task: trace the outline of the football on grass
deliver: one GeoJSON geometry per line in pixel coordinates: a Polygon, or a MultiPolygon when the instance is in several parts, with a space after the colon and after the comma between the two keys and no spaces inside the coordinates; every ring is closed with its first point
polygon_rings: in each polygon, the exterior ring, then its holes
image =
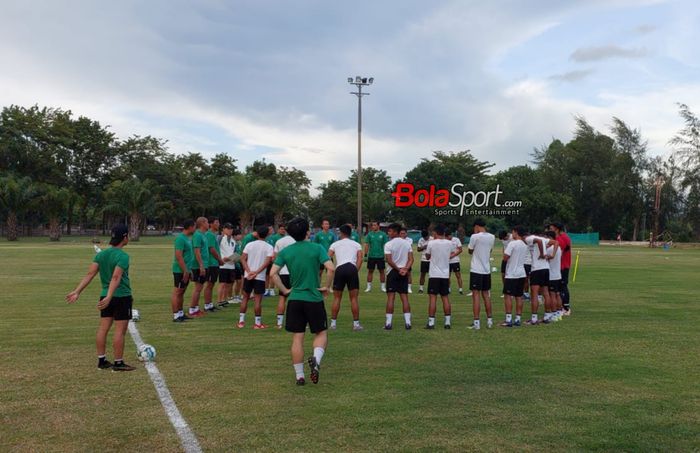
{"type": "Polygon", "coordinates": [[[155,360],[156,354],[156,349],[152,345],[146,344],[142,344],[137,350],[137,355],[139,360],[143,362],[151,362],[155,360]]]}

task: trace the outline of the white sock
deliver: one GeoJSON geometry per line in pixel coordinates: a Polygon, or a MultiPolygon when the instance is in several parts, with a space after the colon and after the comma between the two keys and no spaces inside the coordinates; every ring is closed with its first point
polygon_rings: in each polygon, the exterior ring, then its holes
{"type": "Polygon", "coordinates": [[[296,363],[298,364],[293,364],[293,367],[295,371],[296,377],[296,379],[304,378],[304,364],[302,363],[296,363]]]}
{"type": "Polygon", "coordinates": [[[411,314],[410,312],[408,313],[404,313],[405,324],[410,325],[411,325],[411,314]]]}
{"type": "Polygon", "coordinates": [[[261,316],[255,316],[255,324],[261,324],[261,316]]]}
{"type": "Polygon", "coordinates": [[[183,317],[184,315],[184,314],[183,310],[179,310],[177,313],[178,317],[183,317]]]}
{"type": "Polygon", "coordinates": [[[538,315],[536,314],[532,314],[531,317],[531,321],[533,322],[537,322],[538,318],[538,315]]]}
{"type": "Polygon", "coordinates": [[[173,319],[178,319],[180,316],[178,311],[177,313],[173,313],[173,319]]]}
{"type": "Polygon", "coordinates": [[[367,284],[367,288],[370,289],[372,288],[372,283],[368,282],[367,284]]]}
{"type": "Polygon", "coordinates": [[[520,322],[521,320],[521,315],[516,315],[515,320],[516,322],[520,322]]]}
{"type": "Polygon", "coordinates": [[[463,288],[461,287],[460,286],[459,291],[460,294],[463,293],[463,288]]]}
{"type": "Polygon", "coordinates": [[[319,347],[314,347],[313,355],[316,360],[317,364],[321,365],[320,364],[322,359],[325,351],[323,348],[319,347]]]}
{"type": "Polygon", "coordinates": [[[193,308],[191,306],[189,309],[189,314],[193,314],[198,312],[199,311],[199,307],[198,306],[193,308]]]}
{"type": "Polygon", "coordinates": [[[386,289],[386,285],[385,283],[381,283],[381,289],[384,290],[386,289]]]}
{"type": "Polygon", "coordinates": [[[239,316],[239,322],[244,323],[242,322],[246,322],[245,321],[246,314],[244,313],[240,313],[239,316]]]}
{"type": "Polygon", "coordinates": [[[446,315],[445,318],[445,325],[451,325],[451,315],[446,315]]]}
{"type": "Polygon", "coordinates": [[[277,315],[277,325],[283,325],[284,315],[277,315]]]}
{"type": "Polygon", "coordinates": [[[507,315],[506,313],[506,317],[505,319],[507,323],[513,322],[512,321],[512,314],[508,313],[507,315]]]}
{"type": "Polygon", "coordinates": [[[428,320],[428,326],[434,326],[435,324],[435,317],[429,317],[428,320]]]}
{"type": "Polygon", "coordinates": [[[480,327],[480,320],[477,319],[473,321],[474,328],[475,327],[480,327]]]}
{"type": "Polygon", "coordinates": [[[335,319],[331,319],[331,327],[334,328],[335,328],[337,324],[337,320],[335,319]]]}
{"type": "Polygon", "coordinates": [[[359,320],[354,320],[353,322],[353,326],[355,327],[359,327],[360,325],[360,324],[359,320]]]}
{"type": "Polygon", "coordinates": [[[214,305],[213,303],[205,303],[205,309],[212,309],[214,305]]]}
{"type": "Polygon", "coordinates": [[[492,323],[493,325],[493,320],[490,316],[488,319],[487,317],[487,324],[491,325],[492,323]]]}
{"type": "Polygon", "coordinates": [[[105,359],[106,357],[106,355],[102,354],[104,355],[98,355],[98,359],[105,359]]]}
{"type": "Polygon", "coordinates": [[[423,285],[419,285],[419,291],[423,291],[424,289],[423,285]]]}
{"type": "Polygon", "coordinates": [[[544,316],[544,320],[550,320],[551,318],[551,314],[549,312],[545,312],[544,316]]]}
{"type": "Polygon", "coordinates": [[[393,314],[386,314],[386,320],[385,324],[388,325],[392,324],[393,318],[393,314]]]}

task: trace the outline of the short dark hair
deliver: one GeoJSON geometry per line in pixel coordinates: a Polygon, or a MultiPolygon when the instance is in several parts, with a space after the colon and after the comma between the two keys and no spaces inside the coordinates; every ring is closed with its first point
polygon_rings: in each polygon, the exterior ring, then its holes
{"type": "Polygon", "coordinates": [[[239,227],[234,227],[232,234],[232,235],[236,236],[237,235],[242,234],[241,231],[239,227]]]}
{"type": "Polygon", "coordinates": [[[183,229],[185,230],[190,228],[195,225],[195,221],[191,219],[188,219],[183,222],[183,229]]]}
{"type": "Polygon", "coordinates": [[[298,242],[305,240],[307,233],[309,229],[309,225],[308,221],[300,217],[297,217],[288,222],[286,227],[288,234],[298,242]]]}
{"type": "Polygon", "coordinates": [[[286,228],[285,224],[283,223],[282,223],[278,225],[278,228],[286,228]]]}
{"type": "Polygon", "coordinates": [[[256,231],[258,235],[259,239],[265,239],[268,235],[269,230],[269,226],[265,225],[264,226],[260,226],[256,231]]]}
{"type": "Polygon", "coordinates": [[[554,239],[556,238],[556,233],[553,231],[549,230],[545,232],[546,235],[551,238],[554,239]]]}
{"type": "Polygon", "coordinates": [[[446,228],[445,229],[445,233],[444,231],[445,236],[447,236],[452,235],[452,231],[450,229],[446,228]]]}
{"type": "Polygon", "coordinates": [[[210,216],[209,218],[208,216],[208,221],[210,224],[216,221],[221,220],[216,216],[210,216]]]}
{"type": "Polygon", "coordinates": [[[344,224],[339,227],[339,231],[345,236],[351,236],[352,232],[352,228],[348,224],[344,224]]]}
{"type": "Polygon", "coordinates": [[[548,225],[551,226],[555,228],[560,231],[563,231],[564,227],[562,223],[560,222],[553,222],[548,225]]]}
{"type": "Polygon", "coordinates": [[[486,222],[481,218],[476,218],[473,224],[473,226],[477,226],[484,227],[486,226],[486,222]]]}
{"type": "Polygon", "coordinates": [[[401,226],[400,231],[407,231],[406,227],[405,226],[401,226]]]}
{"type": "Polygon", "coordinates": [[[518,236],[522,237],[526,235],[526,231],[524,227],[520,225],[517,225],[512,228],[512,231],[515,231],[518,235],[518,236]]]}
{"type": "Polygon", "coordinates": [[[445,235],[447,231],[445,225],[440,224],[436,226],[434,230],[437,235],[443,236],[445,235]]]}
{"type": "Polygon", "coordinates": [[[501,240],[503,240],[507,238],[508,232],[504,230],[500,230],[498,234],[498,238],[501,240]]]}
{"type": "Polygon", "coordinates": [[[388,230],[392,230],[398,233],[401,231],[402,227],[400,224],[396,223],[393,223],[388,226],[388,230]]]}
{"type": "Polygon", "coordinates": [[[425,238],[429,236],[429,234],[428,230],[422,230],[421,233],[421,237],[425,238]]]}

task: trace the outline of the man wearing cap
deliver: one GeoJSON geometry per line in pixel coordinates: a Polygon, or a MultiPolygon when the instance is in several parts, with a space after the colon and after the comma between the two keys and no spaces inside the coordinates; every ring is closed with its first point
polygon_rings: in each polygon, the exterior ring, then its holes
{"type": "Polygon", "coordinates": [[[75,303],[84,289],[88,286],[95,276],[99,273],[102,286],[101,294],[97,307],[100,311],[101,318],[96,337],[96,343],[98,358],[98,369],[111,369],[115,371],[133,371],[134,367],[127,365],[123,360],[125,334],[132,315],[132,306],[133,302],[128,273],[129,267],[129,255],[122,250],[129,242],[127,226],[119,224],[113,227],[110,242],[111,247],[98,253],[94,258],[87,274],[75,289],[66,296],[66,302],[75,303]],[[113,337],[113,343],[115,362],[111,364],[106,358],[106,343],[107,335],[114,322],[115,330],[113,337]]]}
{"type": "Polygon", "coordinates": [[[235,269],[239,257],[235,252],[236,241],[233,238],[233,225],[226,222],[223,226],[223,234],[220,241],[219,247],[223,264],[220,265],[219,269],[218,306],[225,306],[229,304],[229,300],[232,296],[232,291],[235,269]]]}

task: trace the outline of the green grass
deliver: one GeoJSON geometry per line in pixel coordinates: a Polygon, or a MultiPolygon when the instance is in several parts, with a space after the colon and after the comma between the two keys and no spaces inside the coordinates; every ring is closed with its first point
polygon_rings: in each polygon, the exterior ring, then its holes
{"type": "MultiPolygon", "coordinates": [[[[426,296],[413,293],[414,331],[382,331],[384,294],[360,295],[364,333],[352,333],[348,302],[344,301],[338,331],[332,332],[319,386],[296,387],[288,353],[290,335],[277,331],[236,330],[237,308],[181,325],[172,323],[169,311],[171,242],[162,238],[150,238],[126,247],[132,258],[131,280],[142,319],[138,326],[145,341],[158,348],[158,364],[180,409],[206,451],[309,451],[311,438],[319,451],[554,450],[697,451],[700,447],[700,306],[698,302],[699,250],[657,250],[609,247],[583,248],[577,282],[571,285],[573,316],[555,325],[530,328],[467,331],[471,311],[465,297],[453,296],[453,331],[421,329],[426,317],[426,296]]],[[[54,244],[35,239],[0,244],[3,316],[0,320],[0,451],[179,451],[179,443],[161,407],[147,373],[141,366],[135,373],[98,372],[95,368],[94,340],[98,286],[94,282],[76,306],[67,306],[62,299],[83,275],[93,255],[88,239],[54,244]]],[[[274,324],[274,300],[266,298],[263,315],[268,324],[274,324]]],[[[503,317],[502,299],[495,298],[496,321],[503,317]]],[[[134,362],[134,346],[129,338],[127,356],[134,362]]]]}

